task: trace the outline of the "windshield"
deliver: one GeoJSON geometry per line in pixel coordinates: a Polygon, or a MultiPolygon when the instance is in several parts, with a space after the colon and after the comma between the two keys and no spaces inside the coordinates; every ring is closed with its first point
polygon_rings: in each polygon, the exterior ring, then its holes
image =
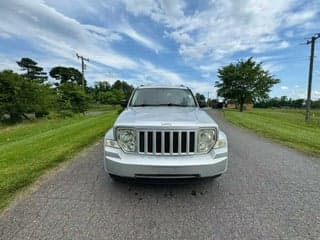
{"type": "Polygon", "coordinates": [[[146,88],[142,89],[137,89],[134,94],[129,105],[134,107],[143,106],[174,106],[189,107],[193,107],[197,106],[195,102],[194,98],[190,90],[186,89],[164,88],[146,88]]]}

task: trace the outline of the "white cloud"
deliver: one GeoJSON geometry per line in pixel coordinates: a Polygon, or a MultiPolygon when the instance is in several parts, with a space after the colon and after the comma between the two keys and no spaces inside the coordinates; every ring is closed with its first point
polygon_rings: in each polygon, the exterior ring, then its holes
{"type": "Polygon", "coordinates": [[[134,29],[127,23],[125,23],[117,27],[118,31],[126,35],[137,42],[150,49],[156,52],[157,54],[160,51],[165,50],[163,49],[165,48],[155,41],[139,33],[134,29]]]}
{"type": "Polygon", "coordinates": [[[27,40],[36,48],[41,48],[52,53],[56,57],[74,59],[77,51],[95,61],[107,66],[119,69],[132,69],[136,67],[135,61],[130,58],[111,50],[108,46],[108,42],[122,39],[119,35],[109,30],[95,26],[81,23],[60,13],[53,8],[46,5],[41,1],[32,1],[28,2],[15,0],[9,2],[1,1],[0,6],[0,13],[2,20],[0,26],[0,30],[6,34],[27,40]]]}
{"type": "MultiPolygon", "coordinates": [[[[66,64],[79,68],[80,64],[74,54],[78,53],[89,58],[87,76],[94,81],[108,80],[112,82],[117,78],[123,79],[136,84],[144,83],[185,84],[202,93],[206,93],[208,88],[214,93],[213,84],[208,80],[215,75],[217,68],[234,61],[235,56],[250,55],[288,48],[292,43],[287,39],[305,34],[304,29],[311,26],[319,26],[315,24],[320,8],[320,1],[312,0],[302,4],[296,0],[283,0],[257,1],[253,0],[233,1],[216,0],[209,1],[198,9],[190,9],[190,2],[181,0],[141,0],[105,1],[96,0],[88,1],[75,0],[71,1],[37,0],[30,1],[18,0],[0,1],[0,38],[5,39],[12,38],[32,46],[26,56],[33,57],[32,49],[35,56],[42,51],[41,65],[51,66],[61,64],[66,64]],[[157,53],[165,52],[170,54],[161,56],[153,63],[143,60],[137,60],[132,57],[139,53],[128,51],[131,55],[127,55],[113,47],[125,44],[126,36],[145,47],[157,53]],[[134,16],[149,16],[163,32],[152,32],[168,39],[170,43],[164,46],[160,38],[155,40],[150,37],[148,29],[144,31],[143,27],[152,26],[147,22],[138,22],[146,18],[134,18],[133,22],[126,11],[130,12],[134,16]],[[199,77],[208,81],[201,81],[180,72],[174,68],[178,68],[185,63],[189,64],[194,72],[199,71],[199,77]],[[178,59],[169,69],[156,65],[162,63],[163,57],[176,57],[175,52],[183,56],[184,63],[178,59]],[[109,68],[117,74],[108,77],[104,72],[109,68]],[[173,40],[178,45],[172,44],[173,40]]],[[[285,64],[271,54],[259,59],[268,61],[262,65],[273,74],[283,70],[285,64]]],[[[0,68],[16,65],[13,59],[13,64],[7,61],[0,62],[0,68]]],[[[205,3],[200,1],[194,5],[205,3]]],[[[294,88],[289,87],[288,93],[294,88]]],[[[151,56],[145,56],[152,61],[151,56]]]]}
{"type": "Polygon", "coordinates": [[[5,70],[11,70],[16,71],[16,72],[20,70],[14,59],[8,58],[8,57],[4,55],[0,55],[0,60],[1,58],[0,65],[0,71],[5,70]]]}
{"type": "Polygon", "coordinates": [[[284,69],[284,66],[278,62],[276,61],[272,61],[274,62],[267,62],[262,64],[264,65],[262,65],[264,69],[269,71],[271,74],[275,74],[279,72],[284,69]]]}
{"type": "Polygon", "coordinates": [[[180,43],[181,44],[193,44],[194,41],[190,35],[190,34],[182,32],[176,31],[171,33],[170,34],[166,32],[165,33],[166,36],[168,36],[172,37],[175,41],[180,43]]]}
{"type": "Polygon", "coordinates": [[[107,41],[111,41],[120,40],[122,39],[120,35],[117,33],[105,28],[93,25],[85,24],[82,25],[82,26],[87,29],[90,33],[94,35],[95,38],[100,40],[107,41]]]}
{"type": "Polygon", "coordinates": [[[210,59],[217,60],[240,51],[250,50],[254,53],[258,53],[267,51],[271,49],[281,49],[289,47],[289,42],[281,40],[280,31],[289,27],[304,24],[313,19],[319,11],[313,4],[305,4],[306,7],[297,11],[300,2],[293,0],[285,0],[257,1],[253,0],[233,1],[217,0],[210,2],[206,8],[192,13],[187,14],[187,5],[183,0],[167,1],[140,1],[124,0],[127,11],[131,12],[134,16],[143,15],[148,16],[155,21],[162,23],[167,27],[166,34],[176,41],[179,45],[179,53],[184,56],[195,59],[210,59]]]}
{"type": "Polygon", "coordinates": [[[289,15],[288,15],[286,19],[285,19],[287,27],[288,26],[292,26],[302,24],[310,20],[317,15],[317,10],[315,9],[307,9],[307,10],[296,12],[289,15]]]}
{"type": "Polygon", "coordinates": [[[112,85],[114,82],[120,79],[124,79],[122,77],[113,72],[105,73],[107,72],[102,72],[94,71],[96,72],[91,72],[86,75],[86,77],[92,81],[92,83],[100,82],[102,81],[106,81],[110,84],[112,85]]]}
{"type": "Polygon", "coordinates": [[[160,22],[164,22],[166,25],[171,26],[171,23],[178,27],[179,18],[184,17],[183,9],[186,7],[184,1],[176,0],[161,0],[157,1],[151,0],[123,0],[127,11],[131,12],[133,15],[137,16],[141,14],[149,16],[154,20],[160,22]]]}
{"type": "Polygon", "coordinates": [[[0,32],[0,38],[7,39],[11,38],[11,37],[8,33],[2,32],[0,32]]]}
{"type": "Polygon", "coordinates": [[[137,16],[140,14],[151,14],[154,10],[158,8],[158,5],[156,1],[150,0],[126,0],[128,1],[123,1],[125,2],[126,10],[132,13],[136,16],[137,16]]]}
{"type": "MultiPolygon", "coordinates": [[[[289,98],[296,99],[306,99],[307,97],[307,87],[305,86],[301,87],[297,85],[293,86],[282,86],[278,89],[278,88],[275,90],[280,90],[275,94],[273,92],[272,96],[274,97],[278,96],[277,97],[285,95],[286,96],[289,98]]],[[[311,99],[314,100],[320,99],[320,90],[319,88],[316,90],[312,90],[311,95],[311,99]]]]}
{"type": "Polygon", "coordinates": [[[180,85],[185,85],[191,88],[195,94],[197,92],[207,95],[208,91],[211,97],[216,95],[215,90],[212,80],[206,81],[201,82],[193,79],[190,79],[181,74],[164,68],[158,67],[151,63],[140,59],[139,70],[133,74],[134,79],[127,79],[136,85],[142,85],[140,84],[149,85],[171,85],[175,86],[180,85]]]}
{"type": "Polygon", "coordinates": [[[212,64],[205,65],[201,65],[200,64],[199,69],[205,72],[215,72],[219,69],[218,68],[222,66],[220,63],[214,63],[212,64]]]}

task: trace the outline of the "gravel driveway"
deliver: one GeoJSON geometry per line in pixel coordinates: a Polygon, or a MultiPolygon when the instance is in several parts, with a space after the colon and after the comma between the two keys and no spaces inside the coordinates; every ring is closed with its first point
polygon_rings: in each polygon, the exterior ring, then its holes
{"type": "Polygon", "coordinates": [[[0,239],[130,239],[271,239],[320,239],[320,160],[270,142],[251,133],[223,122],[218,112],[208,110],[229,137],[230,159],[228,172],[219,178],[181,185],[155,185],[115,183],[103,172],[102,157],[102,142],[80,153],[68,167],[53,178],[45,182],[34,192],[0,216],[0,239]]]}

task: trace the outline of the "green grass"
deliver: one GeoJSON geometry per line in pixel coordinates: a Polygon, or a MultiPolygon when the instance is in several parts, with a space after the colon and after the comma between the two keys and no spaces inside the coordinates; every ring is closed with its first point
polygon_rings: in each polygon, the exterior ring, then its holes
{"type": "Polygon", "coordinates": [[[32,183],[48,169],[56,166],[61,162],[68,159],[75,153],[85,146],[89,145],[103,136],[107,129],[111,127],[117,115],[117,111],[112,111],[93,116],[77,116],[66,119],[43,120],[20,124],[13,126],[0,128],[0,209],[4,208],[15,195],[22,189],[32,183]]]}
{"type": "Polygon", "coordinates": [[[118,109],[121,107],[118,105],[111,105],[95,104],[91,104],[89,107],[89,111],[106,111],[118,109]]]}
{"type": "Polygon", "coordinates": [[[293,148],[316,155],[320,155],[320,111],[312,111],[312,121],[309,123],[305,123],[304,117],[305,111],[300,110],[266,109],[253,109],[241,113],[233,110],[223,110],[224,117],[235,125],[253,130],[260,135],[270,138],[276,141],[293,148]]]}

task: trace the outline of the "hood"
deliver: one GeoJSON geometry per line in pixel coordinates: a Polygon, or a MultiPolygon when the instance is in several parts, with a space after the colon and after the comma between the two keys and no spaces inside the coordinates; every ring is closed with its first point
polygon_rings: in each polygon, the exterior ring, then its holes
{"type": "Polygon", "coordinates": [[[114,125],[115,127],[119,126],[142,127],[189,127],[193,128],[202,127],[217,127],[216,123],[206,112],[199,108],[193,107],[164,107],[132,107],[128,108],[121,113],[118,118],[114,125]]]}

